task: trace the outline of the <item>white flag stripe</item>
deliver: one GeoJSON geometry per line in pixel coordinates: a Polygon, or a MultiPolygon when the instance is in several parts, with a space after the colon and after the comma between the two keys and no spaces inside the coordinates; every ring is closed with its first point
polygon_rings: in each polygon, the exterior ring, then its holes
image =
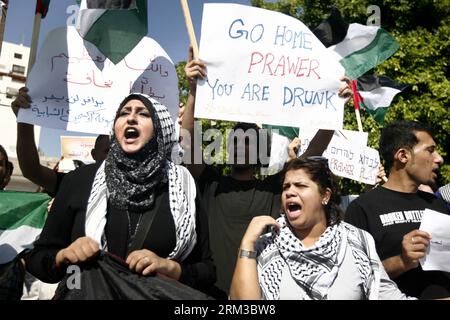
{"type": "Polygon", "coordinates": [[[329,47],[329,50],[331,50],[338,54],[342,58],[347,56],[352,53],[362,49],[368,46],[375,38],[380,27],[370,26],[365,26],[357,23],[353,23],[349,25],[346,37],[345,36],[344,40],[336,45],[329,47]]]}
{"type": "Polygon", "coordinates": [[[0,264],[2,264],[11,261],[15,256],[26,248],[31,248],[33,243],[40,234],[43,229],[36,228],[29,226],[25,225],[11,230],[0,230],[0,264]]]}
{"type": "Polygon", "coordinates": [[[92,26],[107,10],[105,9],[89,9],[81,10],[80,8],[78,15],[76,25],[76,27],[81,37],[85,37],[87,33],[88,33],[92,26]]]}
{"type": "Polygon", "coordinates": [[[391,103],[396,94],[402,91],[397,89],[389,87],[380,87],[382,88],[377,88],[371,91],[359,91],[360,95],[363,97],[365,106],[370,109],[374,110],[381,107],[388,107],[391,103]]]}

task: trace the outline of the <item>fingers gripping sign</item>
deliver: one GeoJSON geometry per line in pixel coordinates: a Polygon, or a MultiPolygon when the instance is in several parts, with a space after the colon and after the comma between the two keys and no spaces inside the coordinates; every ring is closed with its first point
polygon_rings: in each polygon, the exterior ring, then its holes
{"type": "Polygon", "coordinates": [[[197,59],[193,60],[193,51],[192,46],[190,46],[189,51],[188,61],[185,67],[185,73],[188,80],[191,86],[195,86],[197,84],[197,80],[200,79],[205,79],[206,77],[206,65],[201,61],[197,59]]]}
{"type": "Polygon", "coordinates": [[[17,95],[16,99],[11,103],[11,107],[15,115],[17,116],[20,108],[29,108],[32,102],[31,98],[28,94],[29,89],[27,87],[23,87],[19,89],[18,97],[17,95]]]}

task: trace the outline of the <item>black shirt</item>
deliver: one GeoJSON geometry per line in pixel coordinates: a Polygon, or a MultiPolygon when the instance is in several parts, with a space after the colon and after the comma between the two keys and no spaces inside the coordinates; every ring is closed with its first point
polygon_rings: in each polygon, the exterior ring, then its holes
{"type": "MultiPolygon", "coordinates": [[[[65,274],[65,268],[57,269],[55,265],[55,258],[58,251],[67,247],[78,238],[85,236],[85,218],[87,203],[95,174],[100,164],[94,164],[81,167],[66,175],[59,190],[40,237],[34,244],[34,248],[26,259],[28,271],[41,280],[52,283],[60,281],[65,274]]],[[[182,269],[181,282],[198,289],[203,290],[213,284],[216,279],[215,274],[215,267],[212,261],[209,247],[207,218],[198,200],[196,198],[196,224],[197,242],[192,252],[181,264],[182,269]]],[[[162,196],[164,200],[155,216],[153,223],[144,242],[144,248],[151,250],[161,257],[166,257],[173,249],[176,243],[174,222],[169,208],[167,188],[162,186],[157,193],[157,197],[162,196]]],[[[107,216],[106,234],[109,251],[125,259],[129,237],[129,227],[127,214],[116,208],[109,206],[107,216]]],[[[136,220],[136,213],[131,213],[132,220],[136,220]]],[[[135,221],[132,225],[137,225],[135,221]]]]}
{"type": "Polygon", "coordinates": [[[263,180],[256,179],[248,181],[236,180],[229,176],[225,176],[210,166],[206,166],[198,181],[204,207],[208,215],[211,249],[214,261],[217,267],[217,280],[216,284],[219,288],[227,293],[229,289],[236,262],[238,248],[249,223],[253,217],[261,215],[271,215],[275,217],[279,217],[281,187],[280,174],[270,176],[263,180]]]}

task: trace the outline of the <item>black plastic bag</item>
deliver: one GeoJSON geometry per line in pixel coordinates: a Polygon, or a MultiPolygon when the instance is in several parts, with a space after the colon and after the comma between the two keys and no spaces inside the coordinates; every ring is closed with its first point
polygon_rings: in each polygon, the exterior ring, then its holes
{"type": "Polygon", "coordinates": [[[23,294],[23,287],[25,276],[26,271],[24,266],[21,261],[21,258],[30,250],[25,250],[20,253],[11,261],[7,263],[0,265],[0,300],[20,300],[23,294]]]}
{"type": "Polygon", "coordinates": [[[175,280],[157,275],[153,276],[145,276],[139,275],[129,270],[127,266],[122,260],[107,253],[104,253],[96,260],[82,266],[80,275],[79,288],[70,289],[67,284],[71,283],[70,277],[74,277],[74,274],[68,274],[60,283],[55,294],[54,299],[63,300],[208,300],[212,298],[205,294],[181,283],[175,280]]]}

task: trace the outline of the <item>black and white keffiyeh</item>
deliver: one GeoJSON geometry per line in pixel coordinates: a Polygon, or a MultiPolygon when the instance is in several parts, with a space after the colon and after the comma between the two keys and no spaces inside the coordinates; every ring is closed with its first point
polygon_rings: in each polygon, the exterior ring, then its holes
{"type": "Polygon", "coordinates": [[[168,183],[169,199],[170,210],[174,220],[176,232],[176,245],[173,251],[167,258],[182,261],[191,252],[196,242],[195,219],[195,201],[196,193],[195,182],[186,168],[176,165],[169,160],[176,137],[172,120],[165,106],[153,99],[143,94],[132,94],[123,101],[137,96],[148,106],[142,98],[148,100],[154,108],[151,112],[155,130],[155,136],[135,155],[129,156],[123,152],[113,135],[111,149],[107,159],[99,168],[96,173],[87,206],[85,229],[86,235],[97,241],[103,248],[107,247],[103,236],[106,223],[106,215],[108,199],[121,209],[142,212],[150,208],[154,201],[154,189],[160,183],[168,183]]]}
{"type": "Polygon", "coordinates": [[[304,247],[300,240],[295,236],[283,217],[277,220],[282,227],[279,233],[263,237],[257,248],[261,253],[258,258],[258,271],[260,284],[264,298],[274,300],[279,299],[281,282],[283,270],[287,263],[292,277],[304,293],[304,297],[311,299],[327,299],[328,290],[334,281],[344,258],[347,246],[350,247],[362,280],[364,293],[367,299],[376,299],[378,295],[378,290],[380,279],[379,267],[376,258],[376,251],[374,243],[369,241],[365,232],[344,222],[328,227],[313,247],[308,248],[304,247]]]}

